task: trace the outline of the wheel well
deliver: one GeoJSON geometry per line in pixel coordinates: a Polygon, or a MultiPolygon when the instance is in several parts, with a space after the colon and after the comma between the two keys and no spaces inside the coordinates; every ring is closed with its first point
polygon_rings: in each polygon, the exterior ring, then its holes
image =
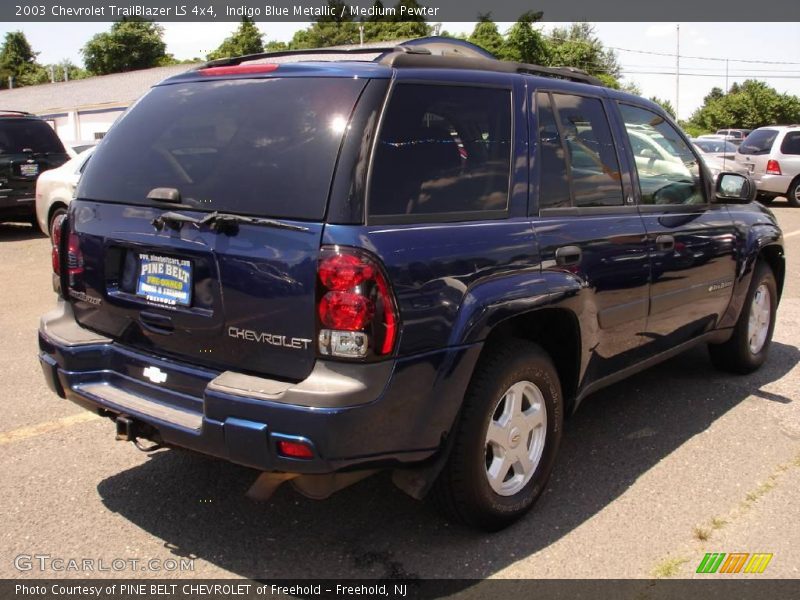
{"type": "Polygon", "coordinates": [[[581,341],[579,324],[576,315],[565,309],[545,308],[508,319],[494,327],[486,340],[482,354],[489,352],[505,339],[513,338],[529,340],[541,346],[551,358],[558,373],[565,405],[565,414],[570,414],[577,390],[581,341]]]}
{"type": "Polygon", "coordinates": [[[56,210],[60,208],[67,209],[68,205],[61,201],[55,201],[50,207],[48,211],[47,222],[48,229],[53,216],[53,215],[56,210]]]}
{"type": "Polygon", "coordinates": [[[783,249],[777,245],[770,245],[765,247],[760,251],[759,258],[764,260],[770,267],[776,280],[779,299],[781,297],[785,276],[785,265],[783,249]]]}

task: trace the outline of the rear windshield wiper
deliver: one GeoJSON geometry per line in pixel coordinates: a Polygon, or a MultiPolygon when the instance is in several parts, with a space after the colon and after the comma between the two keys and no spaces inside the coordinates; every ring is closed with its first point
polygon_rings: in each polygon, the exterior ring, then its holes
{"type": "Polygon", "coordinates": [[[307,227],[291,224],[274,219],[243,216],[215,211],[199,219],[175,212],[169,211],[152,220],[153,226],[160,231],[167,225],[174,229],[178,230],[185,224],[191,224],[197,228],[208,226],[211,230],[219,233],[234,234],[238,231],[239,224],[247,224],[260,225],[295,231],[307,232],[311,230],[307,227]]]}

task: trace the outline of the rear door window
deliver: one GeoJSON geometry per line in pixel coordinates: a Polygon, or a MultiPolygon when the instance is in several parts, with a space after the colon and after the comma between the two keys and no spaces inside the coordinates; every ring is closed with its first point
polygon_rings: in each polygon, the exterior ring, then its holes
{"type": "Polygon", "coordinates": [[[54,130],[46,122],[35,119],[2,119],[0,123],[0,154],[19,154],[29,150],[35,153],[65,153],[64,147],[54,130]]]}
{"type": "Polygon", "coordinates": [[[781,145],[781,153],[788,155],[800,155],[800,131],[792,132],[787,133],[781,145]]]}
{"type": "Polygon", "coordinates": [[[204,211],[222,211],[248,215],[318,220],[324,217],[331,180],[342,139],[355,104],[366,83],[356,78],[290,78],[244,79],[178,83],[155,87],[113,126],[86,167],[77,195],[84,199],[149,205],[148,193],[157,187],[177,188],[183,204],[204,211]]]}
{"type": "Polygon", "coordinates": [[[768,154],[771,150],[773,144],[778,134],[778,130],[768,129],[760,129],[749,134],[739,147],[739,153],[747,155],[755,155],[768,154]]]}
{"type": "Polygon", "coordinates": [[[511,90],[498,88],[401,83],[395,87],[386,110],[375,150],[369,194],[369,212],[371,216],[408,218],[447,215],[468,218],[486,218],[504,214],[508,206],[512,143],[511,90]]]}
{"type": "Polygon", "coordinates": [[[623,206],[623,194],[620,168],[609,124],[601,99],[558,93],[549,94],[542,92],[537,94],[540,164],[539,209],[569,206],[586,207],[623,206]]]}
{"type": "Polygon", "coordinates": [[[698,158],[674,127],[661,116],[647,109],[620,103],[619,107],[629,140],[638,175],[642,204],[704,204],[706,200],[698,158]]]}

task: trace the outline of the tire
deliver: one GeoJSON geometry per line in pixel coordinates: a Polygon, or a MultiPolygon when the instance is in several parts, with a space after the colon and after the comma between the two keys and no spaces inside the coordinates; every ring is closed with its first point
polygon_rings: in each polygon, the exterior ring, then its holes
{"type": "Polygon", "coordinates": [[[790,206],[795,207],[800,207],[800,178],[796,178],[789,187],[787,194],[787,200],[790,206]]]}
{"type": "Polygon", "coordinates": [[[52,211],[48,224],[48,231],[45,233],[52,238],[52,233],[54,224],[58,217],[62,216],[67,214],[67,209],[63,207],[59,207],[52,211]]]}
{"type": "Polygon", "coordinates": [[[732,336],[727,342],[720,344],[709,344],[709,352],[712,363],[718,369],[739,374],[748,374],[758,369],[766,361],[774,329],[777,304],[777,286],[773,272],[765,262],[757,261],[751,283],[732,336]]]}
{"type": "Polygon", "coordinates": [[[552,471],[562,435],[563,423],[563,399],[558,375],[549,356],[538,345],[520,340],[510,340],[481,358],[465,398],[450,455],[432,490],[431,499],[447,518],[488,531],[494,531],[507,527],[526,513],[543,491],[552,471]],[[510,392],[520,401],[513,402],[510,392]],[[493,432],[489,440],[490,423],[493,432]]]}

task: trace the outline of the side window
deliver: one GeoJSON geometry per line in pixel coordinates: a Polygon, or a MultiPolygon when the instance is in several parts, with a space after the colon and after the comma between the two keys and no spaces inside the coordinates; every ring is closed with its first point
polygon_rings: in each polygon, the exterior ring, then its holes
{"type": "Polygon", "coordinates": [[[675,128],[660,116],[646,109],[620,103],[619,108],[633,152],[641,190],[641,204],[704,204],[706,200],[697,157],[683,140],[675,128]]]}
{"type": "Polygon", "coordinates": [[[786,134],[780,148],[781,154],[792,155],[800,155],[800,131],[792,132],[786,134]]]}
{"type": "Polygon", "coordinates": [[[553,94],[559,128],[568,155],[574,202],[577,207],[620,206],[624,203],[620,169],[613,140],[601,99],[561,94],[553,94]]]}
{"type": "Polygon", "coordinates": [[[489,211],[506,211],[508,204],[512,141],[511,90],[478,87],[413,84],[398,84],[392,94],[377,143],[372,172],[369,196],[369,213],[378,216],[429,215],[449,213],[481,213],[489,211]]]}
{"type": "Polygon", "coordinates": [[[565,152],[550,102],[550,96],[546,93],[537,93],[536,98],[538,121],[538,138],[539,142],[538,155],[540,163],[539,204],[539,209],[567,207],[571,205],[570,187],[565,152]]]}

